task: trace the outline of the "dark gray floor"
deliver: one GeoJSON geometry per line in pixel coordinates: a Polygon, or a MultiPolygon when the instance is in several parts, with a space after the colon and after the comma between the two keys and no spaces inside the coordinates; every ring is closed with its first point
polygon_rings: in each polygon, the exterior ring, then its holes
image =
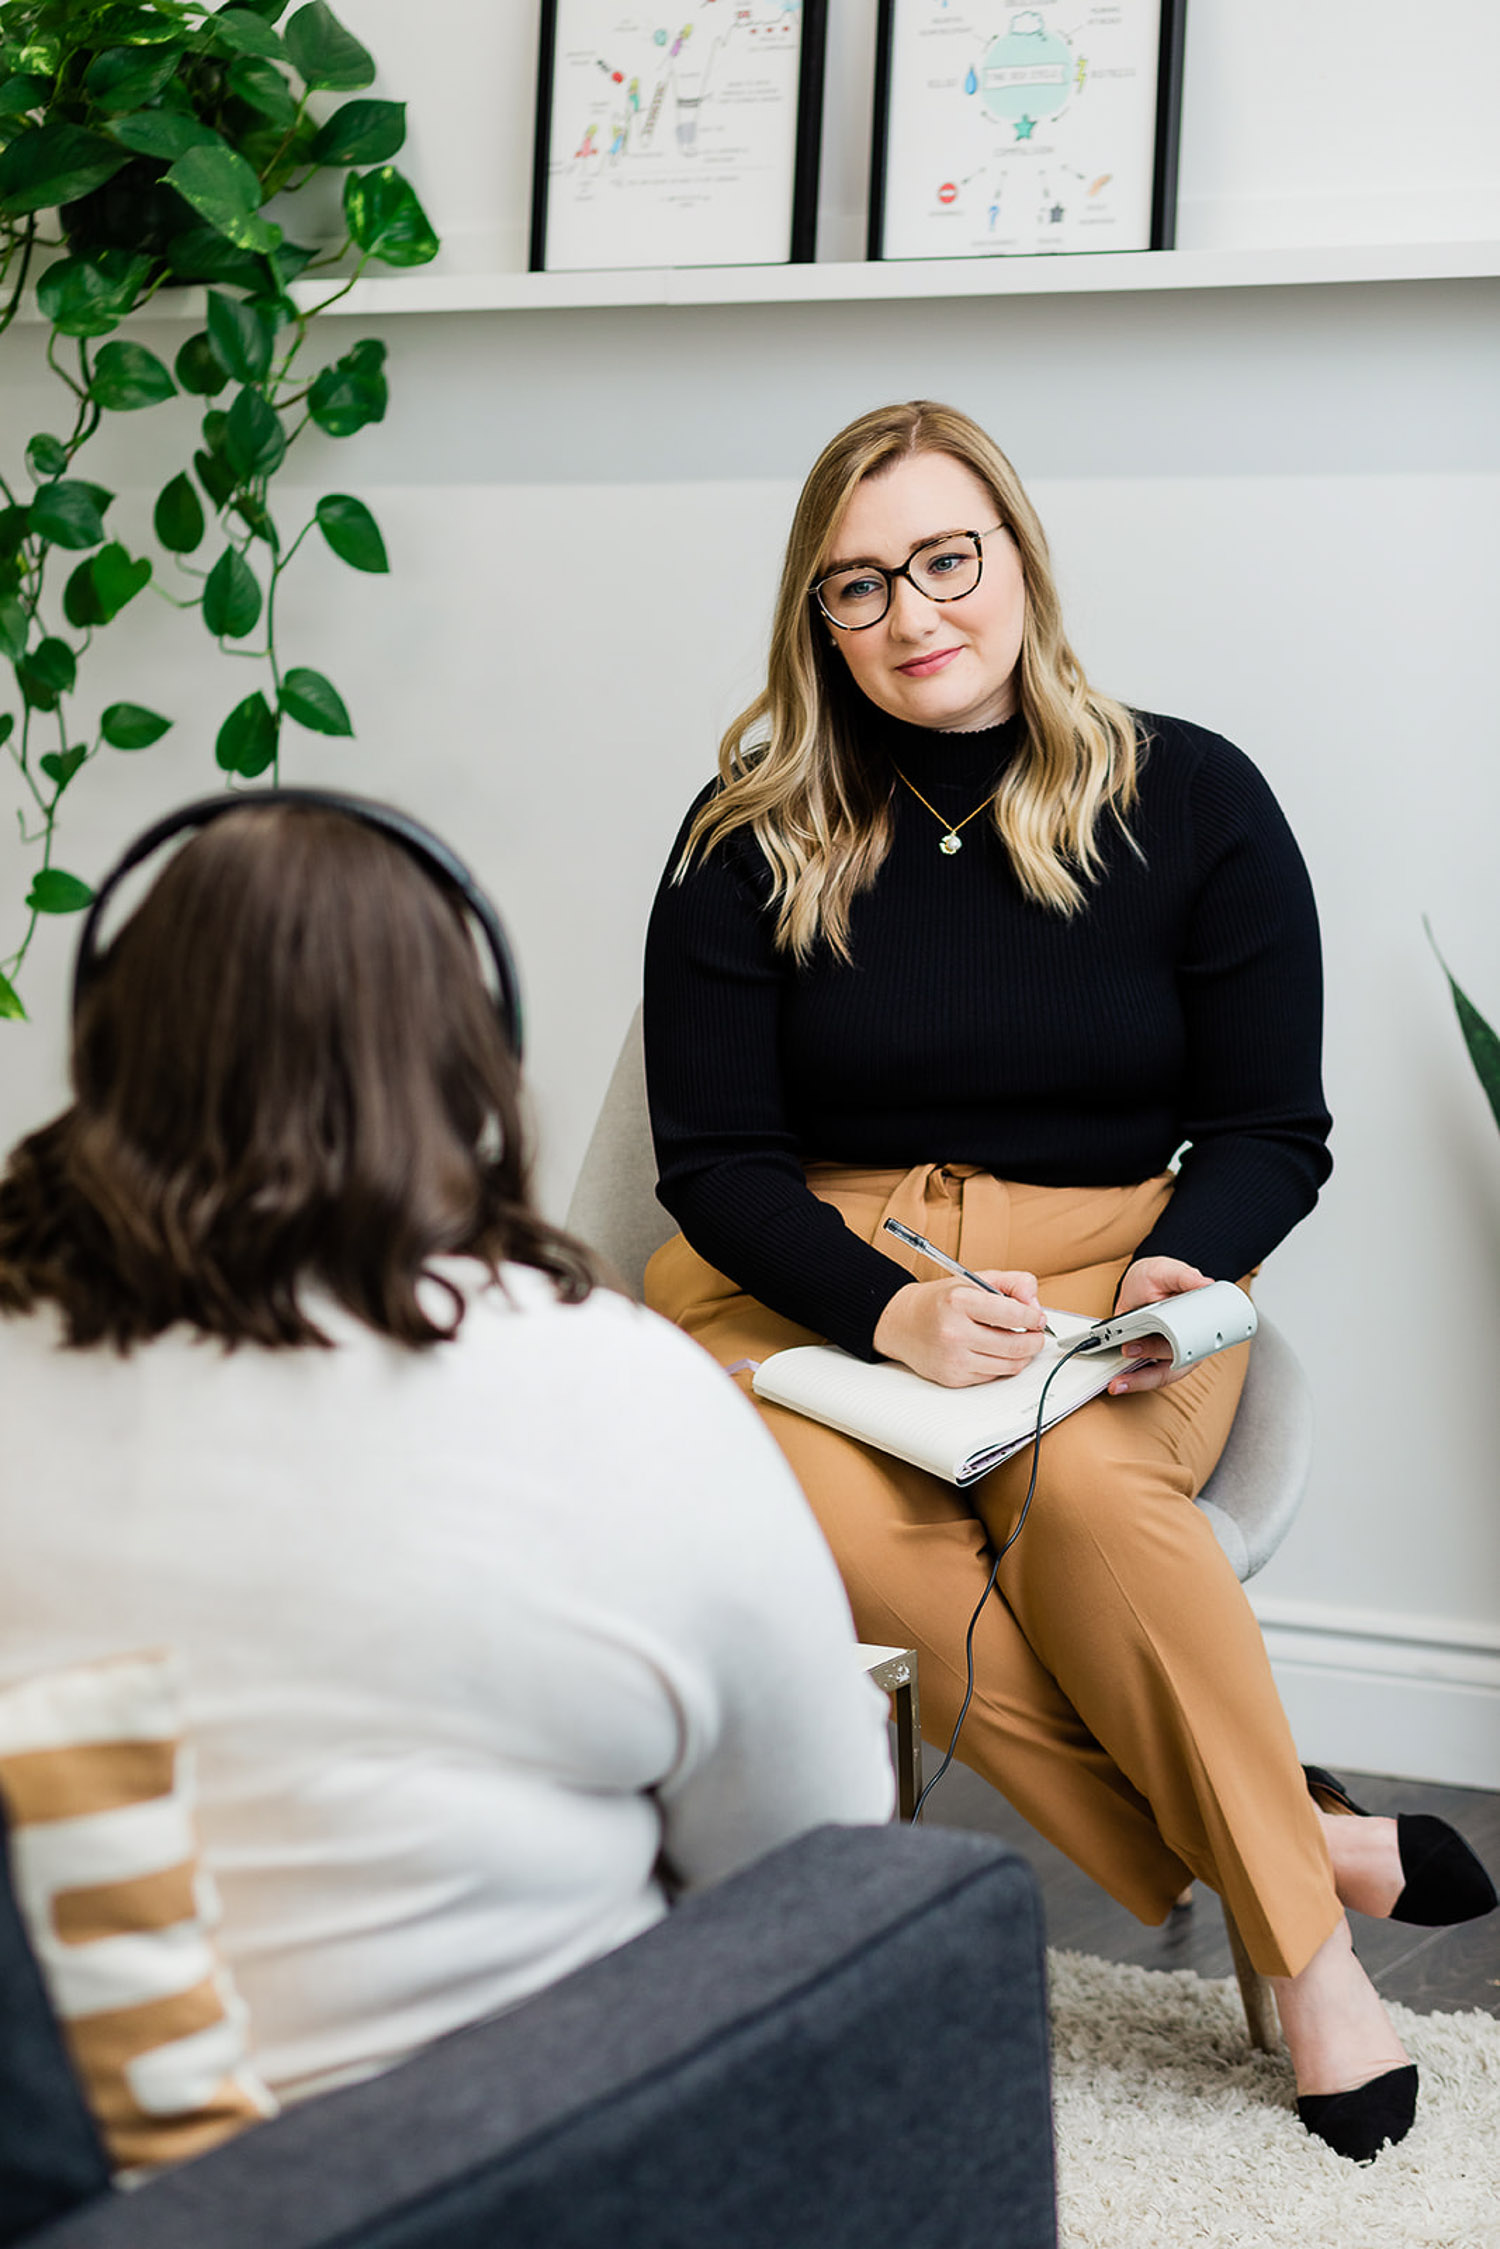
{"type": "MultiPolygon", "coordinates": [[[[1030,1861],[1041,1883],[1051,1944],[1150,1969],[1190,1968],[1206,1976],[1223,1977],[1232,1971],[1218,1900],[1199,1885],[1193,1906],[1160,1928],[1145,1928],[1031,1829],[991,1787],[970,1770],[953,1764],[928,1801],[923,1822],[981,1831],[1006,1839],[1030,1861]]],[[[1450,1930],[1433,1930],[1351,1916],[1357,1949],[1376,1985],[1387,1998],[1424,2012],[1480,2008],[1500,2018],[1500,1912],[1450,1930]]],[[[1359,1803],[1376,1813],[1429,1811],[1453,1823],[1494,1873],[1500,1870],[1500,1795],[1344,1772],[1338,1775],[1359,1803]]],[[[941,1757],[929,1747],[923,1754],[927,1773],[935,1772],[941,1757]]]]}

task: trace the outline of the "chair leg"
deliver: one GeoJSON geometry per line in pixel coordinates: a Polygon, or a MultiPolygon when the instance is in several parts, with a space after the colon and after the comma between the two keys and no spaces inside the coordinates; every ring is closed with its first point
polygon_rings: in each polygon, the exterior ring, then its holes
{"type": "Polygon", "coordinates": [[[903,1823],[912,1820],[922,1788],[921,1725],[916,1651],[912,1649],[888,1649],[862,1645],[855,1650],[862,1669],[891,1697],[897,1749],[898,1817],[903,1823]]]}
{"type": "Polygon", "coordinates": [[[1241,1933],[1228,1906],[1223,1904],[1224,1920],[1234,1967],[1244,2007],[1251,2046],[1260,2052],[1272,2053],[1280,2050],[1279,2022],[1269,1981],[1253,1967],[1241,1933]]]}

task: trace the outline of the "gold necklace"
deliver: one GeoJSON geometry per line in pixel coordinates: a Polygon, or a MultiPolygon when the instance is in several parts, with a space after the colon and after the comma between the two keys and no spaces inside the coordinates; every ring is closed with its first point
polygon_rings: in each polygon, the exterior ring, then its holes
{"type": "Polygon", "coordinates": [[[896,766],[897,775],[946,831],[940,839],[939,848],[945,855],[955,855],[962,847],[960,831],[983,812],[993,802],[993,790],[989,791],[974,810],[957,823],[950,825],[943,815],[938,812],[914,785],[900,768],[896,766]]]}

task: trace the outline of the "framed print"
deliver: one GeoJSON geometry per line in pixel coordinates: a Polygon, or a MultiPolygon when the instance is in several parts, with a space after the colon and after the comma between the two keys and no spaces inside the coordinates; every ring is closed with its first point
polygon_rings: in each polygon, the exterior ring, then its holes
{"type": "Polygon", "coordinates": [[[624,0],[543,0],[532,214],[531,269],[551,271],[802,262],[813,257],[826,0],[670,0],[628,6],[624,0]]]}
{"type": "Polygon", "coordinates": [[[1185,0],[903,0],[881,0],[868,254],[875,260],[1169,249],[1174,239],[1185,0]]]}

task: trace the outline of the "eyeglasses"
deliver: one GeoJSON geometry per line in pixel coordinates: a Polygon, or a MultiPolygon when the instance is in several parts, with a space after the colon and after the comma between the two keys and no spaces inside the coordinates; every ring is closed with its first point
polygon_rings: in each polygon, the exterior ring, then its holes
{"type": "Polygon", "coordinates": [[[880,622],[890,609],[896,579],[905,579],[916,591],[935,603],[953,602],[975,591],[983,574],[983,538],[1004,530],[1001,524],[982,534],[974,530],[949,532],[923,544],[900,566],[892,570],[869,562],[833,572],[816,582],[812,590],[825,619],[842,631],[862,631],[880,622]]]}

